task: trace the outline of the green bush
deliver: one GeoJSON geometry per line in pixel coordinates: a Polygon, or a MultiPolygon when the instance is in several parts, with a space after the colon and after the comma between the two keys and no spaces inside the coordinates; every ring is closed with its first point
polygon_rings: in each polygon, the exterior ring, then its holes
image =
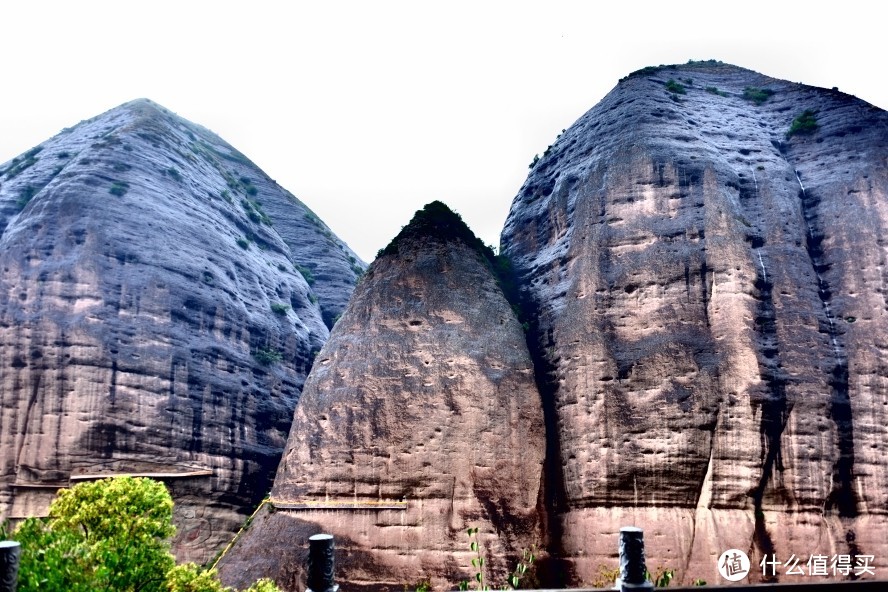
{"type": "Polygon", "coordinates": [[[19,197],[16,203],[19,210],[24,209],[26,205],[30,202],[32,198],[36,195],[37,191],[33,186],[27,184],[20,192],[19,197]]]}
{"type": "Polygon", "coordinates": [[[817,110],[805,109],[800,115],[795,118],[786,134],[786,138],[790,138],[794,135],[805,134],[813,134],[819,127],[816,117],[817,110]]]}
{"type": "Polygon", "coordinates": [[[728,93],[725,92],[720,90],[717,87],[711,86],[707,87],[705,87],[706,92],[716,95],[724,97],[728,97],[728,93]]]}
{"type": "Polygon", "coordinates": [[[17,158],[12,160],[12,166],[5,171],[8,180],[13,178],[28,168],[36,164],[37,160],[35,157],[31,156],[22,161],[17,158]]]}
{"type": "Polygon", "coordinates": [[[212,569],[204,571],[197,565],[193,563],[188,563],[172,568],[167,574],[166,582],[168,592],[225,592],[227,589],[218,581],[216,570],[212,569]]]}
{"type": "Polygon", "coordinates": [[[286,316],[286,315],[290,308],[288,305],[281,303],[271,303],[271,310],[276,314],[282,316],[286,316]]]}
{"type": "Polygon", "coordinates": [[[180,173],[177,169],[173,168],[167,168],[166,173],[170,175],[175,181],[181,181],[182,177],[180,173]]]}
{"type": "Polygon", "coordinates": [[[116,196],[123,196],[127,191],[129,187],[129,184],[125,182],[114,182],[108,192],[116,196]]]}
{"type": "Polygon", "coordinates": [[[252,353],[254,357],[260,364],[268,366],[281,361],[282,359],[282,353],[275,348],[267,347],[262,347],[252,353]]]}
{"type": "Polygon", "coordinates": [[[775,91],[767,88],[745,87],[743,94],[743,98],[758,105],[762,104],[775,94],[775,91]]]}
{"type": "Polygon", "coordinates": [[[312,272],[309,268],[297,264],[293,267],[301,274],[309,286],[313,286],[316,280],[312,272]]]}
{"type": "Polygon", "coordinates": [[[241,237],[236,240],[237,245],[241,248],[245,250],[247,250],[248,249],[250,245],[250,241],[248,239],[241,237]]]}
{"type": "Polygon", "coordinates": [[[678,82],[673,79],[669,79],[665,84],[665,88],[670,92],[676,94],[686,94],[686,90],[685,86],[678,82]]]}
{"type": "Polygon", "coordinates": [[[256,223],[264,223],[271,226],[271,221],[264,211],[259,203],[253,200],[243,199],[241,203],[250,220],[256,223]]]}

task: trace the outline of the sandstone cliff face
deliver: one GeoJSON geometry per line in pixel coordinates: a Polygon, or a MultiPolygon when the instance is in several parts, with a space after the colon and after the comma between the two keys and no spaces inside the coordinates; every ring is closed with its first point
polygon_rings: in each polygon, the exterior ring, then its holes
{"type": "Polygon", "coordinates": [[[204,561],[232,536],[252,507],[268,491],[306,374],[329,332],[321,316],[333,318],[344,305],[362,264],[305,206],[270,180],[252,163],[212,133],[175,116],[148,100],[131,102],[67,130],[0,168],[0,514],[0,518],[42,514],[58,487],[98,475],[135,474],[163,476],[173,490],[179,531],[174,547],[180,559],[204,561]],[[314,285],[310,287],[298,267],[314,269],[314,285]]]}
{"type": "Polygon", "coordinates": [[[766,552],[779,556],[844,553],[876,555],[877,573],[886,569],[888,513],[888,367],[883,363],[888,332],[885,237],[888,218],[888,114],[849,95],[777,80],[716,62],[648,69],[624,79],[602,102],[576,122],[535,165],[512,206],[501,244],[518,272],[532,326],[531,344],[550,424],[546,479],[550,552],[564,558],[562,581],[575,584],[591,582],[599,565],[615,565],[615,534],[623,524],[644,527],[650,564],[676,568],[680,578],[717,582],[716,557],[730,547],[749,551],[754,568],[766,552]],[[793,121],[809,109],[818,127],[786,137],[793,121]]]}
{"type": "Polygon", "coordinates": [[[350,589],[400,589],[426,579],[444,589],[472,576],[466,528],[477,526],[493,577],[502,582],[521,550],[539,542],[538,503],[544,447],[542,411],[523,332],[471,232],[443,204],[429,204],[371,266],[319,356],[306,384],[272,493],[273,511],[262,512],[220,565],[224,582],[240,585],[258,576],[271,576],[290,590],[299,586],[309,535],[327,531],[337,538],[337,572],[350,589]]]}

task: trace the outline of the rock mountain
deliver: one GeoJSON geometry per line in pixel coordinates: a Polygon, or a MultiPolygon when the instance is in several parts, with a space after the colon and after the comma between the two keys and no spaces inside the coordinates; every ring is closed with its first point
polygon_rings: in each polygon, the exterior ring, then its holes
{"type": "Polygon", "coordinates": [[[645,528],[651,561],[675,568],[685,581],[700,577],[714,583],[716,558],[729,547],[747,551],[756,567],[763,555],[868,554],[885,570],[888,499],[888,369],[882,360],[888,345],[888,286],[884,238],[888,221],[888,114],[847,94],[782,81],[716,62],[677,67],[648,68],[631,75],[564,133],[535,165],[512,206],[502,236],[502,250],[515,267],[533,326],[531,338],[544,407],[556,426],[549,436],[545,508],[553,537],[547,542],[569,582],[587,582],[610,553],[619,526],[632,522],[645,528]]]}
{"type": "Polygon", "coordinates": [[[754,568],[749,579],[761,581],[760,558],[844,554],[873,557],[876,573],[884,577],[888,552],[888,365],[888,273],[885,238],[888,221],[888,113],[846,94],[787,82],[715,61],[643,69],[625,78],[537,159],[513,204],[501,238],[501,252],[512,268],[488,256],[469,233],[443,215],[446,233],[420,213],[369,270],[311,370],[267,507],[220,565],[228,582],[271,574],[290,590],[298,588],[306,536],[326,530],[339,537],[339,578],[351,588],[398,589],[428,578],[437,586],[452,586],[473,572],[464,528],[477,525],[496,585],[525,546],[542,549],[537,575],[544,586],[591,584],[602,567],[615,567],[617,529],[632,524],[645,528],[649,565],[675,569],[678,580],[719,582],[715,560],[728,547],[748,551],[754,568]]]}
{"type": "Polygon", "coordinates": [[[245,585],[255,572],[270,576],[289,589],[297,589],[304,560],[304,541],[321,530],[335,534],[340,551],[337,560],[350,588],[395,589],[427,578],[442,586],[468,561],[466,530],[475,525],[486,533],[497,532],[496,540],[487,540],[492,570],[504,577],[509,558],[540,539],[542,524],[537,509],[545,445],[542,410],[524,334],[491,269],[493,255],[445,205],[435,202],[425,207],[372,264],[318,358],[297,409],[288,444],[271,496],[271,501],[222,564],[222,575],[233,584],[245,585]]]}
{"type": "Polygon", "coordinates": [[[176,553],[182,559],[205,561],[229,540],[271,485],[304,380],[333,323],[343,309],[365,264],[305,206],[219,137],[149,101],[137,100],[80,123],[0,167],[0,518],[43,514],[57,488],[102,475],[135,474],[161,477],[170,485],[176,504],[176,553]]]}

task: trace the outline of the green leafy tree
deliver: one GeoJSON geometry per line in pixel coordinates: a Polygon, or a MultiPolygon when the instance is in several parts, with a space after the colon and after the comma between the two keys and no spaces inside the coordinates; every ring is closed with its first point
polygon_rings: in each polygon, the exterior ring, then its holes
{"type": "MultiPolygon", "coordinates": [[[[165,485],[147,478],[119,477],[80,484],[61,491],[49,508],[49,518],[30,518],[23,521],[11,536],[22,545],[19,579],[19,592],[92,592],[103,591],[126,592],[232,592],[217,580],[215,570],[203,571],[193,563],[177,566],[170,550],[170,539],[176,531],[172,523],[173,503],[165,485]]],[[[256,582],[247,592],[279,592],[274,583],[267,579],[256,582]]]]}
{"type": "Polygon", "coordinates": [[[244,592],[280,592],[280,590],[272,580],[267,578],[264,578],[257,581],[244,592]]]}
{"type": "Polygon", "coordinates": [[[71,489],[62,490],[50,506],[48,519],[32,518],[24,521],[13,535],[24,547],[20,568],[21,591],[38,590],[69,590],[73,591],[114,590],[125,592],[163,592],[165,575],[174,566],[169,541],[175,530],[171,523],[173,503],[164,485],[149,479],[123,477],[79,484],[71,489]]]}
{"type": "Polygon", "coordinates": [[[200,567],[193,563],[189,563],[177,566],[168,572],[167,577],[167,588],[168,592],[224,592],[228,589],[223,587],[216,577],[216,570],[211,570],[203,571],[200,567]]]}
{"type": "MultiPolygon", "coordinates": [[[[194,563],[187,563],[173,568],[167,575],[167,592],[234,592],[232,588],[225,587],[218,581],[215,569],[210,569],[205,571],[194,563]]],[[[243,592],[280,592],[279,588],[269,579],[260,579],[243,592]]]]}

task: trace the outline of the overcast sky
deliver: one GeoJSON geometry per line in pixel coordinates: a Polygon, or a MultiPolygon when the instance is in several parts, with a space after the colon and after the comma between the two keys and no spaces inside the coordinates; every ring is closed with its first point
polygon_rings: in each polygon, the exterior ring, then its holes
{"type": "Polygon", "coordinates": [[[0,55],[0,162],[6,161],[69,126],[132,99],[144,96],[218,133],[318,213],[363,258],[369,262],[423,204],[438,198],[457,210],[484,241],[495,245],[511,202],[525,178],[529,162],[628,73],[648,65],[683,63],[690,59],[718,59],[783,79],[842,90],[888,109],[885,33],[888,9],[846,0],[827,12],[810,3],[746,0],[742,2],[481,2],[359,2],[87,1],[41,2],[24,0],[3,5],[0,55]]]}

